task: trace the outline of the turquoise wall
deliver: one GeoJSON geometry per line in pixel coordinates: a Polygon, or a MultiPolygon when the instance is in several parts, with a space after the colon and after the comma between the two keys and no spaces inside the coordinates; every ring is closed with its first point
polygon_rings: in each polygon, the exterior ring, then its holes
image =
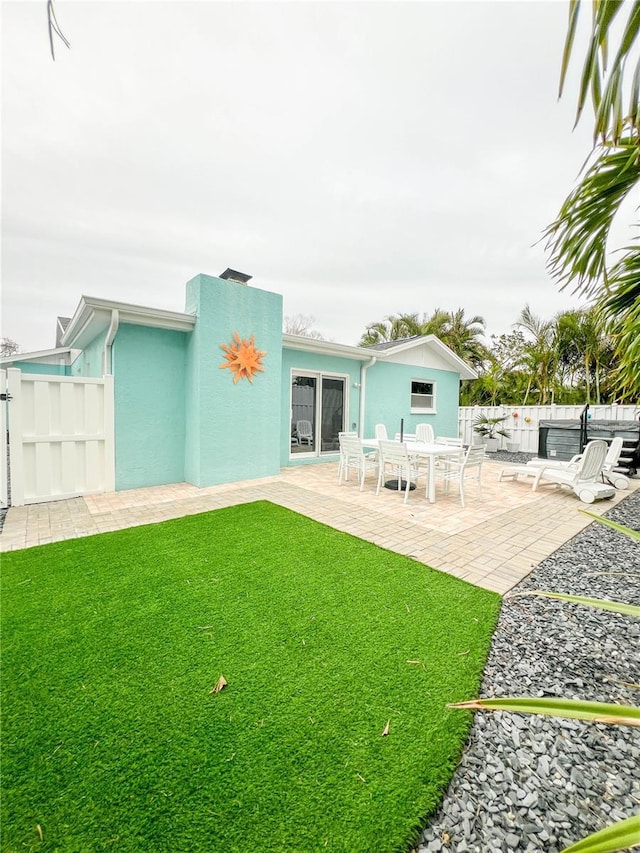
{"type": "Polygon", "coordinates": [[[282,349],[282,299],[280,295],[210,276],[198,275],[187,284],[186,312],[197,314],[196,327],[189,337],[186,362],[185,404],[187,413],[185,459],[185,478],[199,487],[279,474],[280,456],[282,349]],[[221,344],[232,344],[234,331],[244,340],[254,335],[256,349],[267,353],[263,359],[263,370],[250,381],[241,378],[235,385],[230,369],[220,369],[225,360],[221,344]]]}
{"type": "Polygon", "coordinates": [[[48,364],[40,362],[32,362],[16,360],[14,363],[3,365],[3,369],[12,368],[16,368],[27,374],[39,374],[61,376],[69,375],[69,370],[68,366],[57,364],[48,364]]]}
{"type": "Polygon", "coordinates": [[[400,421],[404,418],[404,430],[409,433],[414,432],[417,423],[430,423],[433,427],[435,435],[458,436],[459,373],[392,363],[378,362],[366,371],[366,396],[365,436],[373,436],[375,424],[384,423],[391,438],[400,430],[400,421]],[[437,414],[410,414],[411,379],[436,382],[436,406],[437,414]]]}
{"type": "Polygon", "coordinates": [[[103,356],[107,332],[105,331],[92,340],[82,351],[78,357],[73,363],[70,371],[71,375],[76,376],[100,378],[103,376],[103,356]]]}
{"type": "Polygon", "coordinates": [[[346,425],[347,430],[359,431],[359,412],[360,390],[353,385],[360,382],[360,362],[355,360],[284,348],[282,355],[282,386],[281,405],[282,417],[280,437],[280,453],[281,465],[285,466],[326,461],[333,456],[326,454],[314,459],[309,458],[299,459],[294,455],[290,456],[291,370],[330,373],[349,376],[346,386],[348,413],[346,425]]]}
{"type": "Polygon", "coordinates": [[[183,482],[185,478],[185,393],[187,333],[127,324],[120,324],[112,348],[112,367],[114,375],[115,419],[116,490],[120,490],[155,485],[183,482]]]}

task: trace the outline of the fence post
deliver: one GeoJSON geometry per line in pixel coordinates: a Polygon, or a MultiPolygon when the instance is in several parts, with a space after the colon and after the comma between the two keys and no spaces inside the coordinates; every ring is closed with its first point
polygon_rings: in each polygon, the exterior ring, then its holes
{"type": "Polygon", "coordinates": [[[105,446],[104,453],[105,457],[104,486],[106,492],[115,491],[115,419],[114,396],[114,379],[113,375],[109,374],[103,376],[104,386],[103,390],[104,396],[104,436],[105,446]]]}
{"type": "Polygon", "coordinates": [[[11,479],[11,506],[24,506],[24,461],[22,439],[21,384],[21,370],[16,368],[8,368],[7,373],[7,390],[11,397],[9,412],[9,467],[11,479]]]}

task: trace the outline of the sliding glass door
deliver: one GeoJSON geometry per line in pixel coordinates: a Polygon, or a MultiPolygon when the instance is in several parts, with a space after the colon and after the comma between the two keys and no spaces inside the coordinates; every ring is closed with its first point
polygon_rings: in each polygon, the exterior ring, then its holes
{"type": "Polygon", "coordinates": [[[291,420],[290,431],[292,456],[300,454],[317,456],[323,453],[335,453],[339,450],[338,433],[345,429],[345,419],[346,377],[319,373],[293,371],[291,382],[291,420]]]}

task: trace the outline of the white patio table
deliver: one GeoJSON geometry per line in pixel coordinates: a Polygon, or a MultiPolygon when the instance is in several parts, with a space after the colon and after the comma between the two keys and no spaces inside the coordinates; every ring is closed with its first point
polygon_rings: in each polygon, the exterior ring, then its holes
{"type": "MultiPolygon", "coordinates": [[[[458,456],[462,453],[462,448],[455,446],[432,443],[434,444],[412,441],[404,441],[409,454],[425,457],[429,460],[427,487],[427,496],[430,503],[435,503],[435,462],[437,457],[448,456],[458,456]]],[[[379,440],[375,438],[362,438],[361,442],[364,448],[373,448],[377,449],[379,445],[379,440]]]]}

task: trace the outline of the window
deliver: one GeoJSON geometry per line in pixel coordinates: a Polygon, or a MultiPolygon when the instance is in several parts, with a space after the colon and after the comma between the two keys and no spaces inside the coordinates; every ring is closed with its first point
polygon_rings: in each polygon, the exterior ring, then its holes
{"type": "Polygon", "coordinates": [[[416,413],[435,412],[435,383],[418,380],[411,380],[411,396],[410,407],[412,413],[416,413]]]}

